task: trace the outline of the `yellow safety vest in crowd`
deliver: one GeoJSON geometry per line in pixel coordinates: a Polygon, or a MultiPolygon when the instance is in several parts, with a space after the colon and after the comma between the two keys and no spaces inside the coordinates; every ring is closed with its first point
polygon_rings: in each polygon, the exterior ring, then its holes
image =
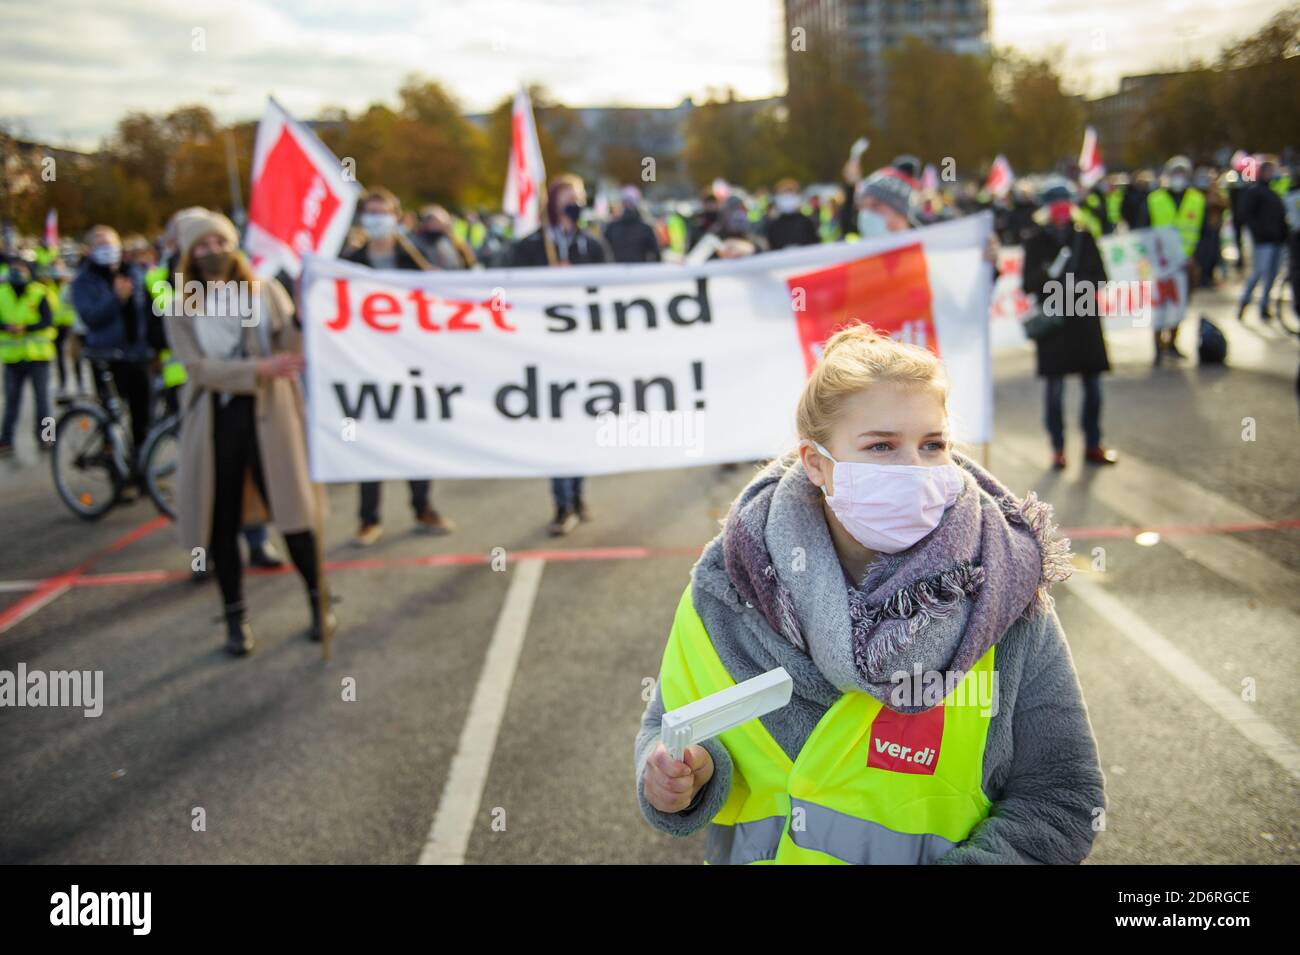
{"type": "Polygon", "coordinates": [[[66,327],[72,327],[75,323],[77,316],[69,295],[65,294],[66,287],[62,287],[55,281],[44,282],[48,291],[48,300],[55,328],[66,327]]]}
{"type": "Polygon", "coordinates": [[[487,227],[480,221],[475,221],[469,225],[468,242],[475,249],[481,248],[487,236],[487,227]]]}
{"type": "Polygon", "coordinates": [[[1096,193],[1089,193],[1078,207],[1078,214],[1076,218],[1093,235],[1094,239],[1100,239],[1105,232],[1105,223],[1110,221],[1113,229],[1113,221],[1109,216],[1109,207],[1096,193]]]}
{"type": "MultiPolygon", "coordinates": [[[[866,693],[847,692],[823,715],[793,762],[757,718],[719,736],[734,762],[730,795],[710,824],[705,861],[714,864],[931,864],[967,838],[992,808],[982,786],[984,753],[991,716],[978,702],[974,683],[991,679],[995,652],[991,648],[938,707],[917,715],[897,714],[866,693]]],[[[694,606],[689,585],[679,604],[661,668],[660,685],[666,711],[735,685],[716,651],[694,606]]]]}
{"type": "Polygon", "coordinates": [[[1106,196],[1107,212],[1113,226],[1117,226],[1122,218],[1122,208],[1125,191],[1125,187],[1121,186],[1114,186],[1106,196]]]}
{"type": "MultiPolygon", "coordinates": [[[[157,313],[164,313],[170,302],[173,292],[170,279],[165,265],[159,265],[147,271],[145,277],[145,283],[157,313]]],[[[174,357],[170,349],[162,349],[159,353],[164,384],[166,388],[178,387],[186,383],[187,377],[184,365],[174,357]]]]}
{"type": "Polygon", "coordinates": [[[52,361],[56,355],[54,342],[57,332],[52,326],[36,330],[13,334],[8,331],[10,325],[23,326],[35,325],[40,320],[39,307],[48,294],[45,286],[41,282],[31,281],[20,298],[8,282],[0,286],[0,327],[0,359],[5,365],[26,362],[52,361]]]}
{"type": "Polygon", "coordinates": [[[1188,187],[1185,191],[1180,204],[1175,208],[1172,195],[1167,188],[1156,189],[1148,196],[1148,207],[1151,226],[1155,228],[1174,226],[1178,229],[1187,257],[1193,256],[1204,223],[1206,202],[1204,193],[1194,187],[1188,187]]]}

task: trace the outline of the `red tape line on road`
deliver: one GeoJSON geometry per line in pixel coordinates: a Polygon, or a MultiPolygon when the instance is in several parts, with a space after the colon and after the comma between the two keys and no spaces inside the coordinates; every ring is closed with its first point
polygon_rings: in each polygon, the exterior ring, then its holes
{"type": "Polygon", "coordinates": [[[163,515],[159,515],[124,534],[106,548],[65,573],[36,582],[34,591],[20,599],[13,605],[0,612],[0,634],[4,633],[54,600],[83,579],[90,568],[105,557],[122,550],[131,544],[156,531],[171,522],[163,515]]]}
{"type": "MultiPolygon", "coordinates": [[[[71,587],[94,587],[140,585],[190,579],[189,571],[145,570],[89,574],[85,571],[97,561],[158,529],[167,519],[160,517],[130,532],[105,551],[66,574],[40,581],[10,582],[11,586],[27,584],[35,591],[7,610],[0,613],[0,633],[33,613],[71,587]]],[[[1212,525],[1114,526],[1062,528],[1060,533],[1072,540],[1132,538],[1142,532],[1155,532],[1163,536],[1178,536],[1300,529],[1300,518],[1280,521],[1243,522],[1212,525]]],[[[507,550],[506,557],[512,561],[533,558],[550,562],[642,559],[662,557],[699,556],[703,547],[652,548],[627,546],[559,549],[507,550]]],[[[491,553],[467,552],[390,558],[378,557],[326,561],[325,571],[376,570],[411,567],[465,566],[491,563],[491,553]]],[[[271,576],[293,573],[293,568],[287,565],[276,569],[245,568],[251,576],[271,576]]]]}

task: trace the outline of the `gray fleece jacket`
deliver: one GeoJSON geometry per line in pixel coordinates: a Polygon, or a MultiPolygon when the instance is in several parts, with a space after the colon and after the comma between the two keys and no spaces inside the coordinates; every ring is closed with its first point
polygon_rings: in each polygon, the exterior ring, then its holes
{"type": "MultiPolygon", "coordinates": [[[[983,764],[983,790],[993,804],[989,814],[965,840],[940,859],[940,863],[1081,863],[1095,839],[1094,820],[1105,805],[1104,783],[1094,737],[1066,639],[1054,610],[1015,622],[998,643],[995,658],[997,705],[990,722],[983,764]]],[[[773,505],[767,543],[770,554],[788,553],[794,544],[807,549],[807,567],[828,567],[827,572],[783,575],[810,646],[805,653],[772,629],[758,609],[747,605],[730,582],[724,564],[721,533],[708,545],[691,573],[693,603],[728,674],[738,683],[781,665],[791,675],[794,687],[790,704],[759,719],[793,762],[817,723],[844,691],[863,689],[853,664],[847,601],[833,596],[845,587],[824,517],[800,467],[782,477],[773,505]]],[[[636,790],[643,815],[655,827],[674,836],[688,836],[707,826],[729,797],[734,766],[726,747],[716,738],[704,743],[714,762],[714,774],[685,811],[665,814],[647,803],[642,782],[647,760],[657,744],[664,705],[658,682],[635,741],[636,790]]],[[[933,623],[928,652],[941,656],[957,645],[966,616],[958,613],[933,623]]],[[[899,669],[910,672],[915,659],[899,658],[899,669]]]]}

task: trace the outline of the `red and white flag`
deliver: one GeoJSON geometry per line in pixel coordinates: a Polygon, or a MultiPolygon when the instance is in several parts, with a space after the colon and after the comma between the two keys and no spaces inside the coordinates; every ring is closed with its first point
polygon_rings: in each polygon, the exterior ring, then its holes
{"type": "Polygon", "coordinates": [[[545,171],[530,100],[526,88],[521,87],[515,98],[512,111],[512,139],[503,204],[504,213],[513,217],[515,238],[521,238],[537,230],[541,225],[545,171]]]}
{"type": "Polygon", "coordinates": [[[58,214],[56,209],[51,209],[47,211],[44,226],[44,246],[47,248],[57,248],[59,243],[58,222],[58,214]]]}
{"type": "Polygon", "coordinates": [[[255,143],[247,227],[243,243],[255,272],[264,277],[272,277],[282,270],[296,278],[301,271],[303,254],[336,257],[346,237],[360,189],[351,168],[344,166],[310,130],[296,121],[270,98],[259,126],[255,143]]]}
{"type": "Polygon", "coordinates": [[[998,154],[993,163],[986,183],[985,188],[996,197],[1002,197],[1009,193],[1014,181],[1014,174],[1006,157],[1002,154],[998,154]]]}
{"type": "Polygon", "coordinates": [[[1102,158],[1097,136],[1094,127],[1088,126],[1085,131],[1079,162],[1079,182],[1084,190],[1089,190],[1107,174],[1102,158]]]}

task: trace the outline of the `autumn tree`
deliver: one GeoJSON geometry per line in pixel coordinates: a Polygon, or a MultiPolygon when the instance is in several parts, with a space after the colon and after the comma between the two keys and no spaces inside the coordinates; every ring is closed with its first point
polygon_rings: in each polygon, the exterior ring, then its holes
{"type": "Polygon", "coordinates": [[[995,71],[1001,87],[996,126],[1003,152],[1014,169],[1033,170],[1048,170],[1076,160],[1084,128],[1084,107],[1080,100],[1065,93],[1061,85],[1061,78],[1053,63],[1061,59],[1061,54],[1040,58],[1031,58],[1004,50],[995,61],[995,71]]]}

